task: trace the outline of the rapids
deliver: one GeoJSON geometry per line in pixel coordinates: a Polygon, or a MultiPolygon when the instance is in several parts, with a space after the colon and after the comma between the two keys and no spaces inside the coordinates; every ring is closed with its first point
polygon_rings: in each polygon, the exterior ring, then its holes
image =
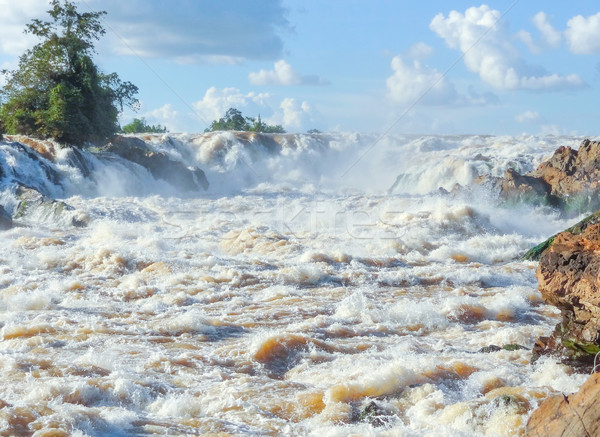
{"type": "Polygon", "coordinates": [[[577,147],[582,137],[396,136],[380,139],[375,135],[347,133],[261,136],[220,133],[197,135],[154,135],[144,139],[157,150],[204,170],[211,185],[206,193],[182,195],[138,166],[110,157],[82,152],[89,176],[73,165],[72,151],[58,147],[41,160],[7,142],[0,143],[0,162],[4,185],[0,198],[8,211],[16,202],[11,186],[17,181],[58,197],[89,218],[88,227],[76,227],[47,218],[23,217],[12,229],[1,232],[0,277],[0,431],[1,435],[74,436],[177,435],[372,435],[441,436],[520,435],[532,410],[550,393],[573,393],[586,378],[545,357],[530,365],[531,348],[538,336],[549,334],[558,319],[558,311],[542,302],[535,276],[536,263],[518,261],[524,251],[571,223],[549,208],[502,204],[489,193],[452,197],[438,192],[486,173],[501,175],[509,166],[525,173],[562,145],[577,147]],[[483,346],[521,344],[525,349],[483,352],[483,346]]]}

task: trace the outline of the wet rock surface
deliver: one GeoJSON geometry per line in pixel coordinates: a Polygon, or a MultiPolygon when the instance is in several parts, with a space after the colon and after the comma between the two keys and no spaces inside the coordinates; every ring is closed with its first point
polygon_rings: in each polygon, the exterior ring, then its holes
{"type": "Polygon", "coordinates": [[[589,226],[579,235],[568,232],[562,232],[556,236],[551,247],[545,251],[541,258],[537,273],[540,291],[545,301],[559,308],[563,318],[552,335],[561,342],[556,343],[567,358],[589,360],[600,351],[600,257],[598,253],[600,249],[600,224],[596,223],[589,226]]]}
{"type": "Polygon", "coordinates": [[[13,224],[12,220],[12,216],[5,210],[3,206],[0,205],[0,230],[6,230],[12,228],[13,224]]]}
{"type": "Polygon", "coordinates": [[[584,384],[577,393],[569,396],[563,395],[553,396],[545,400],[529,419],[526,429],[526,435],[531,437],[564,436],[600,436],[600,374],[593,374],[584,384]]]}
{"type": "MultiPolygon", "coordinates": [[[[564,232],[568,232],[574,235],[579,235],[586,230],[588,226],[598,223],[600,223],[600,211],[598,211],[586,217],[574,225],[565,230],[564,232]]],[[[525,253],[522,257],[523,260],[539,261],[543,253],[553,244],[555,239],[558,234],[555,234],[542,243],[534,247],[525,253]]]]}
{"type": "MultiPolygon", "coordinates": [[[[549,159],[543,162],[533,171],[522,175],[510,167],[502,177],[495,177],[489,174],[480,176],[473,181],[473,187],[483,187],[495,193],[499,198],[508,203],[526,203],[552,206],[560,210],[567,216],[573,216],[586,211],[591,211],[600,208],[600,142],[585,139],[577,150],[570,147],[560,146],[549,159]]],[[[454,188],[450,194],[460,192],[469,189],[460,186],[454,188]]]]}
{"type": "Polygon", "coordinates": [[[31,188],[23,186],[17,186],[15,192],[18,202],[13,212],[12,216],[15,220],[26,221],[33,219],[36,221],[59,223],[80,227],[87,226],[89,218],[86,215],[76,210],[71,206],[61,201],[50,198],[31,188]]]}
{"type": "Polygon", "coordinates": [[[157,179],[165,180],[175,187],[184,191],[196,191],[200,189],[204,190],[208,189],[209,183],[203,171],[198,168],[188,168],[181,162],[171,160],[166,153],[154,151],[141,139],[133,137],[116,136],[112,141],[100,149],[101,151],[115,154],[144,167],[157,179]]]}

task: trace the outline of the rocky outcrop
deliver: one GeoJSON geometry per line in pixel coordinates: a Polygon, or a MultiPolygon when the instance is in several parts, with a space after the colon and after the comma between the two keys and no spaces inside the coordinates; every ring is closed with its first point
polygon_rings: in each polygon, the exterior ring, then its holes
{"type": "MultiPolygon", "coordinates": [[[[523,255],[521,259],[531,261],[539,261],[543,253],[553,244],[555,239],[558,234],[555,234],[542,243],[532,248],[523,255]]],[[[589,226],[593,224],[600,223],[600,211],[597,211],[565,230],[564,232],[568,232],[574,235],[580,235],[589,226]]]]}
{"type": "Polygon", "coordinates": [[[18,221],[29,221],[55,223],[80,227],[86,226],[89,220],[87,216],[66,203],[50,198],[35,190],[24,186],[17,186],[15,192],[18,202],[11,217],[18,221]]]}
{"type": "Polygon", "coordinates": [[[560,198],[552,194],[552,186],[542,179],[527,175],[521,175],[513,169],[509,168],[505,173],[504,177],[501,178],[488,175],[481,176],[474,180],[474,184],[484,186],[493,191],[497,192],[500,198],[506,201],[520,201],[532,203],[541,203],[556,206],[560,206],[560,198]]]}
{"type": "Polygon", "coordinates": [[[578,150],[561,146],[554,153],[551,158],[539,165],[537,169],[532,172],[522,175],[513,169],[508,169],[503,177],[494,177],[490,175],[480,176],[472,182],[476,186],[483,186],[497,192],[500,198],[509,202],[524,202],[536,204],[542,204],[556,207],[568,214],[576,214],[586,211],[594,210],[600,208],[600,142],[584,140],[578,150]]]}
{"type": "Polygon", "coordinates": [[[539,286],[543,299],[561,310],[562,319],[551,337],[540,339],[533,350],[535,355],[550,354],[559,355],[572,363],[591,364],[595,356],[600,350],[600,223],[595,223],[587,226],[579,236],[567,231],[558,234],[549,248],[542,254],[537,271],[539,286]]]}
{"type": "MultiPolygon", "coordinates": [[[[594,372],[598,370],[598,354],[600,350],[600,210],[566,231],[560,233],[545,242],[547,248],[542,252],[537,271],[537,277],[540,291],[544,300],[560,309],[561,319],[551,336],[540,338],[536,343],[533,350],[534,361],[541,355],[552,355],[583,372],[594,372]]],[[[526,436],[600,436],[600,373],[592,375],[576,394],[568,396],[562,394],[546,399],[532,415],[527,425],[526,436]]]]}
{"type": "Polygon", "coordinates": [[[171,160],[166,153],[154,151],[141,139],[134,137],[116,136],[114,139],[101,149],[101,151],[115,154],[144,167],[152,174],[154,178],[164,180],[182,191],[196,191],[201,188],[204,190],[208,189],[209,183],[203,171],[198,168],[188,168],[182,162],[171,160]]]}
{"type": "Polygon", "coordinates": [[[600,436],[600,374],[592,374],[577,393],[569,396],[559,395],[547,398],[531,416],[526,426],[526,435],[530,437],[544,437],[551,436],[555,437],[578,436],[600,436]]]}
{"type": "Polygon", "coordinates": [[[531,173],[531,176],[544,181],[551,186],[552,194],[565,198],[569,196],[578,195],[582,193],[597,193],[600,187],[600,143],[596,141],[584,140],[577,151],[568,147],[559,147],[548,161],[543,162],[535,171],[531,173]]]}

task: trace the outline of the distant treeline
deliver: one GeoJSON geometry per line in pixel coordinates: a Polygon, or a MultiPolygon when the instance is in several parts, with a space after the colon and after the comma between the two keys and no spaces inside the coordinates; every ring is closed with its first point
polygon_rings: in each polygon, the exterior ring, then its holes
{"type": "Polygon", "coordinates": [[[244,117],[239,109],[233,108],[229,108],[226,113],[225,116],[212,122],[209,128],[205,129],[205,132],[220,131],[226,131],[230,130],[237,131],[249,131],[265,133],[287,133],[281,125],[269,125],[261,121],[260,113],[256,119],[252,117],[244,117]]]}

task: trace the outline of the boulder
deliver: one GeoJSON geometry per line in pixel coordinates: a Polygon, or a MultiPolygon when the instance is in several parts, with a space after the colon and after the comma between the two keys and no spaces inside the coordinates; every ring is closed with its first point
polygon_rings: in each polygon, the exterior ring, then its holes
{"type": "Polygon", "coordinates": [[[63,202],[48,197],[34,189],[20,185],[16,187],[15,194],[17,200],[17,204],[13,212],[12,218],[16,220],[53,223],[71,225],[77,227],[82,227],[87,225],[88,221],[88,217],[83,213],[76,210],[71,206],[63,202]]]}
{"type": "Polygon", "coordinates": [[[0,230],[6,230],[12,228],[13,224],[11,215],[6,211],[2,205],[0,205],[0,230]]]}
{"type": "Polygon", "coordinates": [[[144,167],[152,174],[154,178],[163,180],[183,191],[196,191],[201,188],[205,190],[208,189],[209,183],[203,171],[198,168],[187,168],[182,162],[171,160],[166,153],[154,151],[143,140],[133,137],[117,136],[100,150],[115,154],[144,167]]]}
{"type": "Polygon", "coordinates": [[[526,435],[530,437],[565,436],[600,436],[600,374],[592,374],[576,394],[568,396],[560,395],[549,397],[533,412],[526,426],[526,435]]]}
{"type": "Polygon", "coordinates": [[[549,354],[558,355],[570,362],[590,365],[600,348],[600,223],[589,224],[580,234],[567,231],[557,234],[550,247],[544,251],[540,259],[537,274],[540,292],[547,303],[554,305],[561,310],[562,319],[550,338],[542,338],[534,348],[534,355],[549,354]]]}

